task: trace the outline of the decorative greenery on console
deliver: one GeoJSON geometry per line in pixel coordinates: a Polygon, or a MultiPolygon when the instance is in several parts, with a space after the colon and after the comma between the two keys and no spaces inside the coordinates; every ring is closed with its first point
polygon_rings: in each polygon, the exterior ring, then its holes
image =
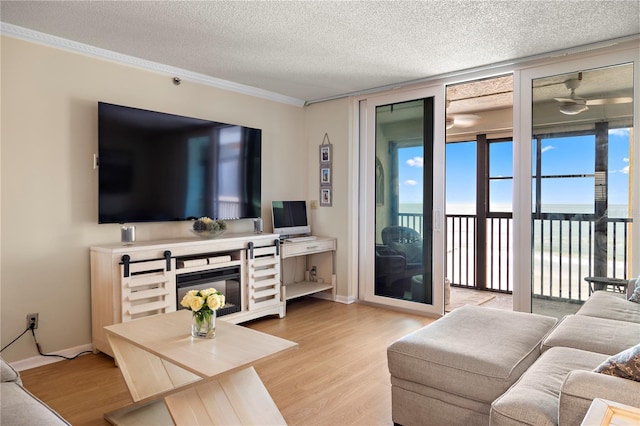
{"type": "Polygon", "coordinates": [[[212,232],[210,233],[220,232],[226,230],[227,226],[226,222],[222,220],[215,220],[208,217],[201,217],[194,222],[193,226],[193,230],[197,232],[212,232]]]}

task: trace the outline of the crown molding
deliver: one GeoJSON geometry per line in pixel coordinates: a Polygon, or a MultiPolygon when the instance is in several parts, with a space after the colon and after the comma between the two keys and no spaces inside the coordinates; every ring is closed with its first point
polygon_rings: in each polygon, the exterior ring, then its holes
{"type": "Polygon", "coordinates": [[[150,61],[81,43],[44,33],[1,22],[0,27],[0,34],[11,37],[92,57],[106,60],[170,76],[178,77],[184,81],[189,81],[242,94],[265,99],[275,102],[303,107],[306,101],[253,87],[216,78],[179,68],[150,61]]]}

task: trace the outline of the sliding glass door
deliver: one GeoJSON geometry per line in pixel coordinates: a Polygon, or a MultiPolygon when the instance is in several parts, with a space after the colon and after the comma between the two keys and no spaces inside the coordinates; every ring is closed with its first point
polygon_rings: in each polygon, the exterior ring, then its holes
{"type": "Polygon", "coordinates": [[[609,283],[623,282],[637,275],[640,264],[639,250],[640,233],[633,223],[638,221],[638,180],[637,171],[639,144],[633,128],[638,124],[634,109],[638,70],[632,56],[618,54],[577,63],[558,64],[524,72],[521,86],[529,105],[523,113],[524,136],[518,148],[518,158],[523,166],[518,175],[520,236],[519,251],[527,250],[529,261],[519,264],[517,274],[530,284],[527,295],[519,294],[520,309],[559,317],[576,312],[593,291],[601,290],[619,292],[624,288],[609,283]],[[524,199],[529,196],[528,208],[524,199]],[[530,119],[524,115],[530,111],[530,119]]]}
{"type": "Polygon", "coordinates": [[[369,99],[361,104],[361,112],[366,124],[361,145],[364,177],[362,176],[364,200],[360,207],[366,207],[368,213],[362,217],[362,242],[361,275],[363,279],[360,287],[365,300],[439,314],[443,314],[443,250],[433,249],[442,243],[442,167],[433,167],[437,164],[443,164],[443,141],[435,142],[435,94],[426,92],[422,98],[415,92],[408,95],[388,95],[369,99]]]}

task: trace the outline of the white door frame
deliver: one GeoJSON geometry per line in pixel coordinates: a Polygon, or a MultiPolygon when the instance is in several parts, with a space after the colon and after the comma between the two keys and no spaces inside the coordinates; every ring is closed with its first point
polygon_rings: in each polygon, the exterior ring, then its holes
{"type": "Polygon", "coordinates": [[[445,148],[445,110],[444,85],[373,95],[358,99],[354,105],[359,111],[359,172],[360,187],[358,217],[359,253],[358,290],[360,300],[433,315],[444,315],[444,279],[445,247],[444,222],[445,196],[444,178],[445,174],[444,162],[445,148]],[[433,299],[432,305],[374,295],[375,225],[375,123],[376,106],[415,100],[424,98],[434,98],[434,158],[433,171],[433,233],[432,237],[433,299]]]}

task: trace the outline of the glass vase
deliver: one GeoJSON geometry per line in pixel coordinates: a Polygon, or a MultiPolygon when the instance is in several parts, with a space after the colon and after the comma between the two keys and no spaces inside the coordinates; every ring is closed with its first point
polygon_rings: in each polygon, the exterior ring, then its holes
{"type": "Polygon", "coordinates": [[[216,321],[216,311],[207,310],[209,311],[204,311],[192,312],[192,318],[191,333],[193,337],[200,338],[207,338],[211,339],[215,337],[216,321]]]}

